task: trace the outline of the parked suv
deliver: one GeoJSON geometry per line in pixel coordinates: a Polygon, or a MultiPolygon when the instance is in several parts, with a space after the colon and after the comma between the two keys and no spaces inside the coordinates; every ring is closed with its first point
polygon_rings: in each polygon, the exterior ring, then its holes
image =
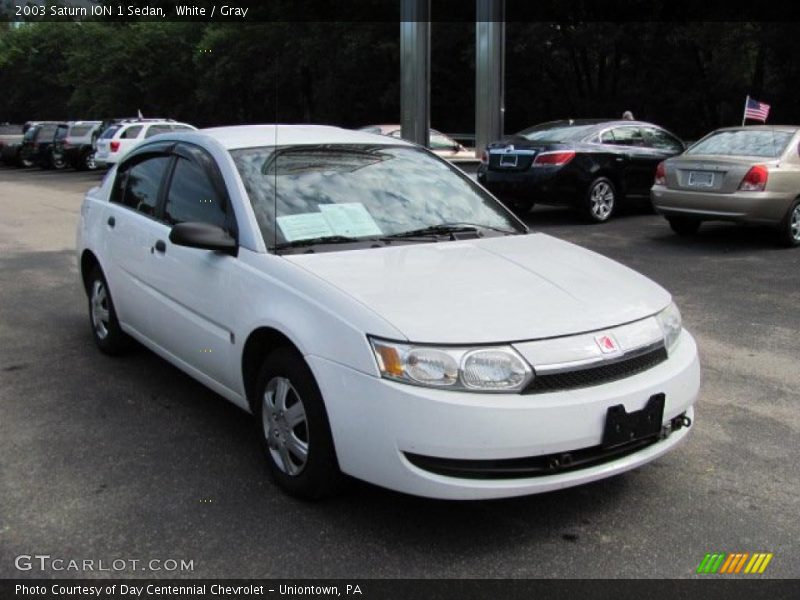
{"type": "Polygon", "coordinates": [[[175,131],[192,131],[196,130],[195,126],[166,119],[129,119],[112,125],[105,130],[97,141],[96,148],[95,161],[98,167],[107,167],[117,163],[137,144],[143,140],[159,134],[175,131]]]}
{"type": "Polygon", "coordinates": [[[69,123],[69,128],[64,138],[55,142],[52,151],[52,163],[55,168],[70,166],[78,170],[92,170],[96,168],[94,157],[96,140],[102,130],[102,121],[75,121],[69,123]]]}
{"type": "Polygon", "coordinates": [[[26,167],[37,165],[43,168],[51,168],[55,166],[52,161],[52,149],[55,142],[64,138],[68,129],[68,124],[63,122],[38,122],[30,126],[23,137],[19,161],[21,166],[26,167]]]}

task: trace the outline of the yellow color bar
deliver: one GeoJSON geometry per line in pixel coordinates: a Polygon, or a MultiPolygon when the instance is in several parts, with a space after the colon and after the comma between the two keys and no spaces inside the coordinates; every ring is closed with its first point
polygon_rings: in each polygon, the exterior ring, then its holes
{"type": "Polygon", "coordinates": [[[773,553],[769,553],[767,554],[766,554],[758,572],[763,574],[767,566],[773,557],[773,553]]]}
{"type": "Polygon", "coordinates": [[[757,573],[761,563],[765,555],[766,554],[760,553],[753,554],[753,558],[750,562],[745,570],[745,573],[757,573]]]}

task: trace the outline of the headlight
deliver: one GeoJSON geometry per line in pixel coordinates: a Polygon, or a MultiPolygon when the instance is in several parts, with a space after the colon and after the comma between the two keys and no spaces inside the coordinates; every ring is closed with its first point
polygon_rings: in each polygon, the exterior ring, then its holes
{"type": "Polygon", "coordinates": [[[669,306],[656,315],[658,321],[664,335],[665,346],[668,351],[672,349],[679,337],[682,330],[682,320],[680,312],[675,303],[671,303],[669,306]]]}
{"type": "Polygon", "coordinates": [[[521,356],[510,346],[484,347],[445,347],[419,346],[369,338],[382,377],[410,384],[448,389],[488,392],[514,392],[522,390],[534,376],[531,368],[521,356]]]}

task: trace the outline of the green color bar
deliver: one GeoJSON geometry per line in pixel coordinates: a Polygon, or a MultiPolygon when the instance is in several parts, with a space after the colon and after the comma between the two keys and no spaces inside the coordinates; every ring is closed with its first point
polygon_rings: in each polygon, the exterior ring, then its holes
{"type": "Polygon", "coordinates": [[[696,573],[700,573],[704,572],[704,570],[712,555],[710,553],[706,553],[704,558],[701,562],[699,566],[697,568],[696,573]]]}
{"type": "Polygon", "coordinates": [[[714,564],[710,571],[712,573],[716,573],[722,565],[724,560],[726,557],[726,553],[719,553],[718,558],[714,564]]]}

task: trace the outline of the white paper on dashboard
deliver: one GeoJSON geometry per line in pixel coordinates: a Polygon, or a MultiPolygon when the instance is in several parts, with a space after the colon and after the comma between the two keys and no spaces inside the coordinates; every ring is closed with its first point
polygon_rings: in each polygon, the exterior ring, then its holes
{"type": "Polygon", "coordinates": [[[319,212],[282,216],[277,218],[277,222],[283,235],[287,242],[314,238],[335,235],[334,232],[323,214],[319,212]]]}
{"type": "Polygon", "coordinates": [[[324,217],[335,235],[340,235],[350,237],[358,237],[382,235],[383,233],[362,203],[343,203],[341,204],[321,204],[319,207],[324,217]]]}

